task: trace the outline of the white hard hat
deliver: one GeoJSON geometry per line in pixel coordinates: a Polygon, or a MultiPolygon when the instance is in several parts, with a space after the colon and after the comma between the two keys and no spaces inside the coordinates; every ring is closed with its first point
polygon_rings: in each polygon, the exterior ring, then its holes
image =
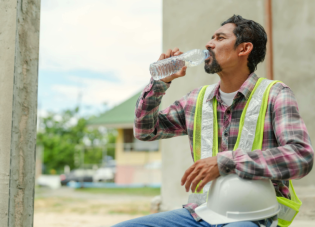
{"type": "Polygon", "coordinates": [[[228,174],[230,175],[220,177],[213,181],[208,192],[207,202],[196,208],[195,211],[203,220],[213,225],[243,221],[252,221],[265,219],[276,215],[281,210],[277,200],[274,188],[270,180],[246,180],[239,177],[235,174],[228,174]]]}

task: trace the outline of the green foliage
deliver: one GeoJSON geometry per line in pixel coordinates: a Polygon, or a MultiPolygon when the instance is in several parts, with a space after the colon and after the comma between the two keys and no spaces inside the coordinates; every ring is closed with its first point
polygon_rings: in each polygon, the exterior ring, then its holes
{"type": "MultiPolygon", "coordinates": [[[[110,131],[94,129],[89,129],[87,125],[87,118],[77,116],[80,109],[76,108],[73,110],[68,110],[64,111],[60,114],[50,112],[48,115],[40,119],[39,129],[37,135],[37,144],[43,148],[43,160],[45,167],[44,173],[48,173],[53,169],[59,173],[62,172],[65,165],[69,165],[71,169],[79,167],[83,164],[101,164],[104,152],[105,144],[110,143],[115,143],[116,136],[114,131],[110,131]],[[84,158],[84,163],[81,162],[84,158]]],[[[114,157],[115,150],[113,148],[107,152],[107,155],[114,157]]]]}
{"type": "Polygon", "coordinates": [[[115,132],[111,132],[107,134],[107,140],[109,145],[110,145],[112,146],[107,146],[107,155],[113,157],[114,160],[115,158],[115,147],[113,146],[116,142],[116,134],[115,132]]]}
{"type": "Polygon", "coordinates": [[[84,192],[96,194],[107,194],[126,195],[132,195],[151,196],[156,196],[161,194],[161,188],[153,188],[148,187],[144,187],[140,188],[79,188],[75,191],[84,192]]]}

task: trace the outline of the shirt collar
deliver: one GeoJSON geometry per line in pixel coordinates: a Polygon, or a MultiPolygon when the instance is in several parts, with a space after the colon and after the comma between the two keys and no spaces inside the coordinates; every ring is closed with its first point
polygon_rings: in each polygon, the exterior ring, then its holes
{"type": "MultiPolygon", "coordinates": [[[[239,93],[243,94],[243,95],[247,101],[251,93],[255,86],[255,85],[259,78],[258,77],[255,73],[251,73],[246,80],[242,85],[238,91],[236,98],[239,96],[239,93]]],[[[213,90],[209,95],[207,99],[207,101],[211,101],[214,97],[214,95],[219,102],[222,100],[221,99],[219,91],[220,85],[220,81],[219,81],[213,90]]]]}

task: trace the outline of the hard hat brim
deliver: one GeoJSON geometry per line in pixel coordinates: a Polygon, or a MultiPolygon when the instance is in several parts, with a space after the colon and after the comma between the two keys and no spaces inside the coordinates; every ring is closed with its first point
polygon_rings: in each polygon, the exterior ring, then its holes
{"type": "Polygon", "coordinates": [[[279,213],[280,210],[280,206],[278,206],[278,209],[274,212],[265,217],[260,217],[256,219],[252,219],[241,218],[235,219],[226,217],[211,210],[207,207],[207,203],[204,203],[195,209],[196,214],[201,218],[208,223],[212,225],[223,224],[235,222],[244,221],[256,221],[271,217],[279,213]]]}

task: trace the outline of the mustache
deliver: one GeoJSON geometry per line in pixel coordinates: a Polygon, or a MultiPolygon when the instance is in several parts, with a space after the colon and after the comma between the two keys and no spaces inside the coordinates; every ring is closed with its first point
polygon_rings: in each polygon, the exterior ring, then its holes
{"type": "Polygon", "coordinates": [[[210,51],[211,56],[214,56],[215,54],[212,49],[208,49],[209,53],[210,51]]]}
{"type": "Polygon", "coordinates": [[[212,49],[208,49],[209,52],[212,58],[212,60],[211,64],[209,64],[210,62],[210,58],[209,60],[205,60],[205,64],[204,68],[206,73],[211,74],[217,73],[222,71],[222,69],[220,65],[217,61],[215,55],[215,54],[212,49]]]}
{"type": "MultiPolygon", "coordinates": [[[[211,57],[212,57],[213,60],[215,60],[215,55],[213,51],[214,50],[208,49],[209,52],[211,57]]],[[[210,61],[210,59],[204,61],[206,62],[204,63],[208,64],[210,61]]]]}
{"type": "MultiPolygon", "coordinates": [[[[215,54],[212,49],[208,49],[209,52],[211,57],[213,58],[214,61],[215,59],[215,54]]],[[[209,63],[210,62],[210,58],[209,60],[205,60],[205,63],[209,63]]]]}

